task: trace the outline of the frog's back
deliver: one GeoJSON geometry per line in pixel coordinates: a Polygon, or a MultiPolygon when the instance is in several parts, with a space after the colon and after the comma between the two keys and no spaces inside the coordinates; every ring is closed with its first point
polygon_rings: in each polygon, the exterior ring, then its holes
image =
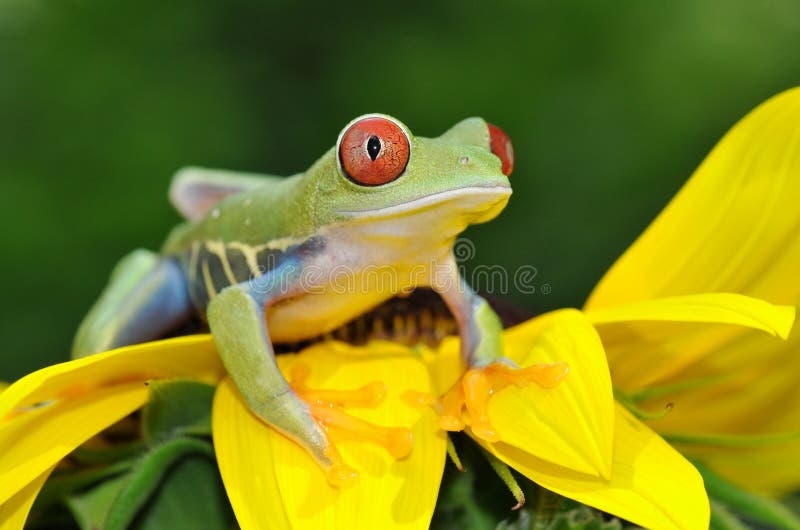
{"type": "Polygon", "coordinates": [[[298,227],[284,221],[294,207],[294,200],[302,175],[297,175],[286,178],[271,178],[259,186],[226,196],[208,208],[204,215],[196,220],[189,220],[175,227],[169,235],[162,248],[162,253],[169,255],[179,255],[191,247],[195,242],[210,240],[228,242],[236,241],[250,245],[258,245],[273,239],[289,237],[298,227]]]}
{"type": "Polygon", "coordinates": [[[231,285],[250,281],[284,262],[297,252],[319,244],[305,233],[305,222],[302,215],[296,217],[298,205],[294,199],[301,175],[292,177],[268,182],[262,186],[226,197],[217,203],[200,220],[184,222],[173,229],[162,248],[162,254],[178,261],[186,276],[193,304],[202,317],[209,302],[223,289],[231,285]],[[289,224],[288,219],[296,220],[289,224]]]}

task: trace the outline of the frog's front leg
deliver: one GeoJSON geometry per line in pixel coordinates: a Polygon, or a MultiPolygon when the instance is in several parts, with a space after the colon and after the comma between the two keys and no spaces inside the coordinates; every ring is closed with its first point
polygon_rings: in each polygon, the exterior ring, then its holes
{"type": "Polygon", "coordinates": [[[265,320],[265,307],[297,292],[298,274],[292,267],[279,267],[254,282],[247,282],[224,288],[210,303],[207,312],[208,322],[220,355],[227,370],[251,410],[264,421],[303,446],[328,473],[336,473],[329,452],[329,444],[325,434],[312,416],[306,403],[297,396],[278,369],[265,320]]]}
{"type": "Polygon", "coordinates": [[[440,294],[458,323],[460,332],[462,357],[469,366],[482,367],[497,361],[503,356],[502,335],[503,326],[500,319],[485,299],[476,294],[459,273],[454,257],[450,255],[447,260],[439,264],[434,274],[432,287],[440,294]]]}
{"type": "Polygon", "coordinates": [[[501,320],[485,300],[476,294],[459,274],[454,257],[450,256],[443,264],[439,264],[432,287],[441,295],[459,324],[461,340],[461,352],[467,366],[463,375],[441,398],[440,428],[450,431],[461,431],[467,426],[463,416],[463,408],[469,413],[470,429],[474,435],[488,442],[497,442],[501,438],[492,425],[488,410],[488,402],[492,395],[505,386],[512,384],[519,386],[535,383],[546,388],[554,387],[567,373],[568,367],[565,363],[535,364],[520,368],[503,356],[501,320]]]}

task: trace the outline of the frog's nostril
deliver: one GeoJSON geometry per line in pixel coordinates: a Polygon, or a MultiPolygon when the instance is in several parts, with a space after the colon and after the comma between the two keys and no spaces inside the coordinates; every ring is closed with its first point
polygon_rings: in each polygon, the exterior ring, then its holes
{"type": "Polygon", "coordinates": [[[487,124],[490,136],[490,146],[492,153],[496,155],[502,161],[502,171],[507,177],[512,173],[514,166],[514,153],[512,144],[509,138],[503,130],[492,124],[487,124]]]}

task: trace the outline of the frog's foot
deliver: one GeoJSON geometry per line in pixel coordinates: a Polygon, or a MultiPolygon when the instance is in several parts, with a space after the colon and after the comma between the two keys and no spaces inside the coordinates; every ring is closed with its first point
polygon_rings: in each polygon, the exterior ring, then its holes
{"type": "Polygon", "coordinates": [[[511,384],[522,388],[534,382],[544,388],[554,388],[567,374],[569,370],[568,364],[561,362],[549,364],[536,364],[520,369],[500,361],[480,367],[470,367],[454,385],[440,399],[440,415],[438,424],[441,429],[449,431],[462,431],[466,426],[463,416],[464,408],[468,412],[472,434],[488,442],[497,442],[500,438],[490,422],[488,411],[488,401],[494,393],[511,384]]]}
{"type": "Polygon", "coordinates": [[[290,374],[290,385],[299,398],[307,404],[311,415],[329,440],[324,454],[332,464],[326,471],[327,479],[330,484],[337,487],[347,486],[354,483],[358,476],[358,471],[348,465],[337,448],[337,443],[347,440],[363,441],[381,446],[395,459],[401,459],[411,452],[413,441],[410,429],[399,427],[387,427],[376,425],[351,415],[344,411],[346,407],[372,408],[378,406],[386,396],[386,388],[383,383],[376,381],[354,390],[311,389],[305,385],[311,370],[308,366],[298,362],[293,365],[290,374]]]}

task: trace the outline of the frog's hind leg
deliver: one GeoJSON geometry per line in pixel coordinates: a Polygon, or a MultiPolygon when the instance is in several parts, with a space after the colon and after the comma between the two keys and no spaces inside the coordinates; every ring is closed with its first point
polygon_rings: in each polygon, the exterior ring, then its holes
{"type": "Polygon", "coordinates": [[[72,357],[77,358],[123,346],[158,339],[188,320],[192,312],[192,305],[190,300],[185,276],[179,264],[174,260],[149,251],[138,249],[121,260],[112,273],[109,283],[97,301],[81,323],[73,343],[72,357]]]}
{"type": "Polygon", "coordinates": [[[311,415],[309,408],[292,389],[281,373],[277,365],[265,321],[265,307],[279,299],[283,293],[278,292],[288,277],[282,277],[283,270],[270,271],[272,289],[260,293],[248,283],[226,287],[209,304],[207,315],[210,328],[220,355],[227,370],[251,410],[264,421],[297,442],[313,456],[325,471],[335,473],[326,435],[311,415]]]}

